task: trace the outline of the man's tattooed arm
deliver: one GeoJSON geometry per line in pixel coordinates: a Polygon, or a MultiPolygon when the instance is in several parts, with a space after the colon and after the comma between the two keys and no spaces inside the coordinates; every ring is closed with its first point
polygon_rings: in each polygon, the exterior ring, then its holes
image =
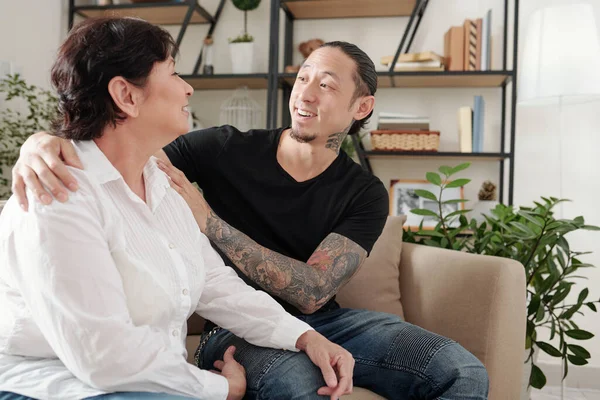
{"type": "Polygon", "coordinates": [[[355,273],[366,257],[366,251],[356,243],[336,233],[329,234],[321,243],[306,263],[285,256],[261,246],[244,234],[232,227],[221,219],[211,210],[207,220],[206,234],[230,259],[241,271],[260,286],[267,292],[280,298],[293,305],[306,314],[314,313],[328,301],[350,278],[355,273]]]}

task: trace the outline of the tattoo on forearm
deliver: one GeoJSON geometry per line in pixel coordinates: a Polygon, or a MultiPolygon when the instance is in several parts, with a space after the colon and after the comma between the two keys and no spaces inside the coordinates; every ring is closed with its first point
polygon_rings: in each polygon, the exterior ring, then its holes
{"type": "Polygon", "coordinates": [[[279,297],[298,308],[303,312],[310,313],[323,306],[356,271],[366,256],[366,251],[350,240],[338,234],[330,234],[306,263],[290,258],[265,248],[226,223],[211,211],[207,220],[206,234],[230,259],[242,272],[268,292],[279,297]]]}

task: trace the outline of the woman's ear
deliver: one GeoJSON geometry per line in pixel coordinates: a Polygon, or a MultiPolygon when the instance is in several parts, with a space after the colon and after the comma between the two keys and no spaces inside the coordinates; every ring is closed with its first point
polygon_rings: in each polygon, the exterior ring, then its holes
{"type": "Polygon", "coordinates": [[[139,114],[139,109],[141,102],[141,89],[130,83],[124,78],[120,76],[116,76],[110,80],[108,87],[108,91],[116,106],[120,109],[122,113],[129,117],[136,118],[139,114]]]}

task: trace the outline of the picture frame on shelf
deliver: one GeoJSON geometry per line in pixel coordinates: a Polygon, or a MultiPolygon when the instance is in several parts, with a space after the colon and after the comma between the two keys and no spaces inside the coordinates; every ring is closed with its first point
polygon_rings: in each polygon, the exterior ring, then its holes
{"type": "MultiPolygon", "coordinates": [[[[415,231],[419,230],[419,226],[423,221],[423,229],[433,229],[438,222],[432,217],[422,216],[409,212],[413,209],[429,209],[438,213],[437,203],[431,200],[420,197],[414,191],[420,189],[429,191],[434,194],[439,198],[441,189],[425,180],[397,179],[390,180],[389,194],[390,198],[390,215],[395,216],[406,215],[407,219],[405,224],[405,228],[415,231]]],[[[442,200],[464,199],[464,186],[454,188],[445,188],[442,194],[442,200]]],[[[455,211],[464,209],[464,203],[444,204],[443,215],[445,216],[455,211]]],[[[458,217],[450,221],[449,226],[454,227],[458,226],[458,217]]]]}

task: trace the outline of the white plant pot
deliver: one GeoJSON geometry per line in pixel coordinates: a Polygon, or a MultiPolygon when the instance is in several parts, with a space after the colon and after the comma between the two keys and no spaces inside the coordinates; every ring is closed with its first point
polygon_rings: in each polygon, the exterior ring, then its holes
{"type": "Polygon", "coordinates": [[[492,210],[499,204],[498,201],[492,200],[479,200],[474,204],[470,213],[472,218],[476,220],[478,224],[486,221],[484,215],[492,216],[491,210],[492,210]]]}
{"type": "Polygon", "coordinates": [[[254,42],[245,42],[243,43],[229,43],[230,54],[232,63],[232,73],[237,74],[247,74],[254,73],[254,42]]]}

